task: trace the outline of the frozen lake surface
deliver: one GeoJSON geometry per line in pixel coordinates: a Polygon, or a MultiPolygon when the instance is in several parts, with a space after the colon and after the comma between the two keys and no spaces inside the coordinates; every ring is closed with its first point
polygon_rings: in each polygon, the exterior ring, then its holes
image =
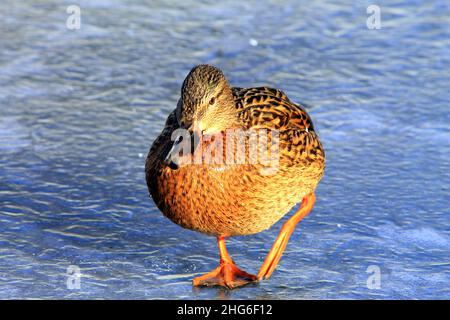
{"type": "MultiPolygon", "coordinates": [[[[381,30],[369,30],[366,26],[368,1],[321,4],[311,1],[234,1],[225,5],[206,0],[201,7],[188,0],[176,5],[174,1],[75,1],[81,8],[81,30],[66,29],[67,7],[72,1],[1,1],[0,10],[0,298],[137,299],[181,299],[232,298],[236,299],[381,298],[408,299],[413,298],[450,299],[450,138],[450,5],[443,2],[393,1],[381,6],[381,30]],[[310,112],[327,153],[327,171],[317,191],[317,205],[295,232],[280,263],[271,280],[229,292],[219,288],[192,289],[190,279],[215,267],[219,258],[214,238],[180,228],[162,216],[148,196],[144,174],[145,157],[153,140],[159,133],[169,112],[175,107],[184,76],[197,63],[210,63],[221,67],[233,85],[244,86],[270,85],[284,90],[292,100],[311,104],[310,112]],[[71,264],[81,268],[81,288],[68,289],[66,270],[71,264]],[[381,270],[380,288],[367,288],[368,266],[381,270]]],[[[230,253],[240,267],[256,273],[281,226],[281,222],[269,230],[253,236],[233,238],[227,242],[230,253]]]]}

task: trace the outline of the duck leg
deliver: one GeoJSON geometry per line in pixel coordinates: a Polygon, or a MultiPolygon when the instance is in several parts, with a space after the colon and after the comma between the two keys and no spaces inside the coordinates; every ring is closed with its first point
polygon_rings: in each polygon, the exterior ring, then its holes
{"type": "Polygon", "coordinates": [[[278,236],[265,260],[259,271],[258,276],[258,280],[267,279],[269,278],[275,269],[285,249],[290,237],[294,230],[296,226],[303,218],[309,214],[313,207],[315,202],[315,195],[312,193],[305,197],[302,201],[300,209],[283,225],[281,230],[278,236]]]}
{"type": "Polygon", "coordinates": [[[218,237],[217,240],[219,248],[220,254],[220,263],[219,267],[208,273],[204,275],[197,277],[193,279],[193,286],[223,286],[232,289],[241,286],[245,285],[252,282],[257,281],[257,277],[242,270],[241,270],[236,266],[226,250],[225,241],[225,237],[218,237]]]}

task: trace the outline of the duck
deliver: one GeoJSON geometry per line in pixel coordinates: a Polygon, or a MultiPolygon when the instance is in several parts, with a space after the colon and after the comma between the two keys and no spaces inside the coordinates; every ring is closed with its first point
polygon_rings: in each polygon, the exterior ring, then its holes
{"type": "Polygon", "coordinates": [[[188,74],[181,85],[181,93],[175,109],[168,116],[162,131],[152,144],[145,162],[146,182],[150,196],[163,215],[181,227],[215,237],[217,241],[220,256],[219,265],[209,273],[195,277],[192,281],[193,286],[218,286],[232,289],[270,278],[277,266],[292,234],[299,222],[310,213],[315,203],[315,190],[324,173],[325,167],[325,153],[305,105],[291,101],[283,91],[269,87],[231,87],[220,68],[206,64],[196,65],[188,74]],[[228,237],[249,235],[259,233],[270,228],[300,203],[298,209],[282,226],[277,237],[262,264],[257,274],[251,274],[238,267],[228,253],[225,242],[228,237]],[[256,157],[249,155],[255,153],[250,150],[256,144],[256,157]],[[232,139],[230,132],[242,140],[232,139]],[[270,161],[259,161],[264,156],[270,161]],[[234,159],[238,153],[240,162],[234,159]]]}

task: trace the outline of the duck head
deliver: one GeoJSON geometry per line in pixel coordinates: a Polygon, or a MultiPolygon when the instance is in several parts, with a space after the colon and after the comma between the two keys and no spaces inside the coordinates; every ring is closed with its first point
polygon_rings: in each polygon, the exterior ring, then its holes
{"type": "Polygon", "coordinates": [[[181,90],[181,96],[178,103],[176,113],[178,122],[181,128],[185,128],[192,133],[201,134],[213,134],[218,133],[234,126],[237,122],[235,104],[231,88],[221,70],[211,65],[198,65],[191,70],[184,81],[181,90]]]}

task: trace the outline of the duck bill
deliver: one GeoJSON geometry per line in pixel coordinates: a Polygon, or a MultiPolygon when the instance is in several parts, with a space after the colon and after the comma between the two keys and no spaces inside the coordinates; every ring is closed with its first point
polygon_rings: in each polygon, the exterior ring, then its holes
{"type": "Polygon", "coordinates": [[[201,132],[198,127],[192,126],[187,129],[179,129],[175,130],[172,134],[172,139],[173,143],[171,148],[164,159],[164,163],[171,168],[175,170],[182,166],[189,164],[198,163],[199,158],[201,162],[201,152],[200,148],[201,144],[201,132]]]}

